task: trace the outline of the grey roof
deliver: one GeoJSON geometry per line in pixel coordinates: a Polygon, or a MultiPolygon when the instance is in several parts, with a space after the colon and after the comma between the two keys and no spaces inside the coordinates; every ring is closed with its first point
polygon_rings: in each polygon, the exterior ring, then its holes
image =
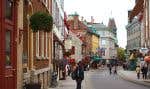
{"type": "Polygon", "coordinates": [[[106,25],[105,25],[101,23],[93,23],[93,25],[96,29],[97,30],[107,30],[107,29],[106,25]]]}

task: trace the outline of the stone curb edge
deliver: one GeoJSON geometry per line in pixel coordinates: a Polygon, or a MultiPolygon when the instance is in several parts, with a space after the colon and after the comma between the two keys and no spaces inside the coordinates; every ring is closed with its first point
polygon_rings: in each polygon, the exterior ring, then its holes
{"type": "Polygon", "coordinates": [[[119,71],[118,72],[119,77],[120,77],[125,80],[136,84],[142,85],[148,87],[150,87],[150,83],[147,83],[143,81],[142,83],[142,81],[138,81],[131,79],[130,78],[126,76],[122,73],[119,71]]]}

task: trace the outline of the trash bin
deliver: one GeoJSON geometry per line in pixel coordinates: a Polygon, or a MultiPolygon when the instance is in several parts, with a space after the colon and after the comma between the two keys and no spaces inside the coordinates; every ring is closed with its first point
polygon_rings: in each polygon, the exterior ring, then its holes
{"type": "Polygon", "coordinates": [[[25,84],[24,88],[25,86],[25,89],[41,89],[41,84],[37,83],[32,83],[34,84],[31,83],[29,84],[25,84]]]}

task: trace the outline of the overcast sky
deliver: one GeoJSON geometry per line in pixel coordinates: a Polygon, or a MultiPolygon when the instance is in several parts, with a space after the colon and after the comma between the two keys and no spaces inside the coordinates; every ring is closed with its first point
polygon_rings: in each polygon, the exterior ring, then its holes
{"type": "Polygon", "coordinates": [[[64,7],[67,14],[74,14],[72,13],[76,12],[81,16],[82,16],[88,21],[90,21],[90,17],[93,16],[95,20],[94,22],[100,23],[102,22],[106,25],[108,25],[108,21],[110,17],[113,17],[115,20],[117,27],[117,34],[118,42],[119,46],[125,48],[127,43],[126,41],[127,39],[125,26],[127,25],[128,19],[128,13],[127,15],[128,10],[132,9],[133,8],[135,3],[134,4],[135,0],[64,0],[64,7]]]}

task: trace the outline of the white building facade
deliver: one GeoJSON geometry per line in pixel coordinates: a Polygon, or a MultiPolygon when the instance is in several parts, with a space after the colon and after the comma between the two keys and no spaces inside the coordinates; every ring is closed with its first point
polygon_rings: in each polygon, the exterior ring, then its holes
{"type": "Polygon", "coordinates": [[[110,29],[103,24],[99,23],[94,23],[93,25],[96,29],[98,33],[100,35],[100,39],[99,43],[100,41],[99,45],[100,49],[99,49],[101,53],[102,58],[105,59],[112,59],[117,56],[117,54],[115,46],[116,39],[115,36],[110,29]]]}

